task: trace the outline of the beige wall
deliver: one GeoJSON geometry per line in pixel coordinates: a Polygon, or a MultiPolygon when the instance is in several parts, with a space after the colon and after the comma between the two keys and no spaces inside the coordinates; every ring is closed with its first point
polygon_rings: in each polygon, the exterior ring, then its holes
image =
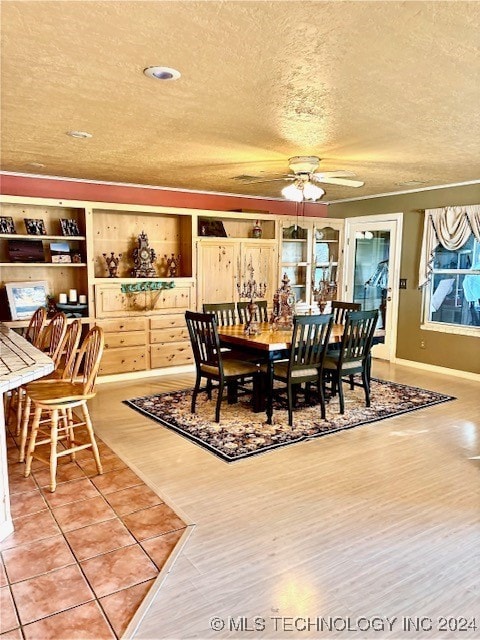
{"type": "Polygon", "coordinates": [[[453,187],[402,195],[380,197],[352,202],[331,204],[328,209],[328,217],[339,218],[402,212],[404,216],[400,278],[407,278],[407,289],[399,291],[399,320],[396,355],[398,358],[476,373],[480,373],[480,338],[470,336],[458,336],[452,334],[420,330],[422,293],[418,288],[418,273],[424,218],[423,210],[442,206],[476,204],[480,203],[480,184],[460,187],[453,187]],[[422,340],[425,344],[425,349],[419,348],[422,340]]]}

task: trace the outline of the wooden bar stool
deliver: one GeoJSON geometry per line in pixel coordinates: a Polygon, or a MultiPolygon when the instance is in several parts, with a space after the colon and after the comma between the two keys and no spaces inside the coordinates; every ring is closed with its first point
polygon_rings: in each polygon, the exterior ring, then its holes
{"type": "Polygon", "coordinates": [[[30,384],[26,386],[26,393],[34,408],[34,415],[26,460],[25,478],[30,475],[33,458],[40,460],[50,466],[50,491],[54,492],[56,488],[57,459],[69,454],[74,461],[76,452],[88,448],[92,449],[98,473],[102,474],[102,467],[87,404],[88,400],[96,396],[95,385],[104,345],[103,329],[95,325],[87,334],[78,353],[70,380],[60,380],[52,384],[30,384]],[[80,427],[86,427],[89,441],[81,443],[74,439],[74,430],[80,427]],[[36,452],[36,447],[44,444],[50,444],[50,455],[48,460],[36,452]],[[83,420],[73,413],[73,409],[78,407],[81,411],[83,420]],[[48,422],[42,420],[42,412],[47,412],[48,422]],[[59,441],[66,445],[62,450],[58,448],[59,441]]]}
{"type": "MultiPolygon", "coordinates": [[[[40,379],[30,383],[30,390],[35,385],[55,382],[61,379],[67,380],[71,378],[81,334],[81,320],[75,319],[67,328],[55,359],[56,368],[48,375],[40,379]]],[[[19,452],[19,462],[25,461],[25,453],[31,409],[31,398],[25,393],[25,399],[22,418],[21,433],[19,452]]]]}

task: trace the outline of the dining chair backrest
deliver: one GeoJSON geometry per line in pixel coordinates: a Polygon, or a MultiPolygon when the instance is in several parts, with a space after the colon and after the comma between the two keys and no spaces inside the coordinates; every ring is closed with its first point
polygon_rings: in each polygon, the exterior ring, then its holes
{"type": "Polygon", "coordinates": [[[224,303],[203,303],[203,312],[213,314],[216,316],[217,321],[217,325],[229,326],[237,324],[237,320],[235,310],[235,302],[228,302],[224,303]]]}
{"type": "Polygon", "coordinates": [[[292,336],[292,346],[290,350],[289,369],[290,375],[297,376],[301,376],[302,371],[306,372],[314,368],[319,368],[323,363],[327,349],[333,324],[333,318],[332,314],[321,314],[323,315],[305,316],[294,316],[294,324],[292,336]]]}
{"type": "Polygon", "coordinates": [[[53,359],[56,369],[59,363],[61,355],[63,342],[67,328],[67,318],[64,312],[57,312],[45,327],[42,336],[42,349],[53,359]]]}
{"type": "Polygon", "coordinates": [[[68,326],[61,346],[59,368],[63,365],[62,378],[67,379],[71,378],[72,374],[78,347],[80,341],[82,324],[80,319],[74,319],[68,326]]]}
{"type": "Polygon", "coordinates": [[[221,375],[223,371],[223,366],[220,346],[217,328],[217,319],[215,313],[202,313],[186,311],[185,316],[187,326],[189,333],[196,366],[198,370],[205,366],[219,369],[221,375]]]}
{"type": "MultiPolygon", "coordinates": [[[[237,302],[237,311],[239,320],[241,324],[246,324],[250,320],[248,307],[250,304],[250,302],[237,302]]],[[[268,315],[267,300],[255,300],[255,304],[257,305],[258,309],[258,315],[256,319],[257,322],[268,322],[268,315]]]]}
{"type": "Polygon", "coordinates": [[[83,385],[83,394],[90,394],[94,392],[96,379],[98,372],[103,351],[104,343],[104,333],[102,328],[98,326],[93,326],[85,337],[76,358],[72,373],[72,382],[81,382],[83,385]]]}
{"type": "Polygon", "coordinates": [[[334,324],[345,324],[346,317],[347,313],[352,312],[361,311],[361,304],[352,302],[346,302],[334,300],[331,307],[334,319],[334,324]]]}
{"type": "Polygon", "coordinates": [[[347,314],[343,334],[340,345],[340,351],[339,360],[340,366],[345,363],[355,361],[364,360],[368,357],[371,348],[379,313],[378,309],[367,311],[360,311],[352,312],[347,314]]]}
{"type": "Polygon", "coordinates": [[[44,328],[46,321],[47,312],[45,307],[39,307],[33,314],[30,320],[27,330],[25,334],[25,338],[33,345],[40,348],[43,340],[42,332],[44,328]]]}

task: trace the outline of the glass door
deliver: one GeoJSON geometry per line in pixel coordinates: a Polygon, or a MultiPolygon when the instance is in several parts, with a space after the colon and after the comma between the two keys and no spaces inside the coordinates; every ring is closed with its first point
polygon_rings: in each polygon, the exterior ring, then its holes
{"type": "Polygon", "coordinates": [[[382,216],[371,216],[364,218],[354,218],[346,221],[346,235],[347,241],[346,250],[344,299],[360,303],[362,310],[380,309],[374,348],[371,353],[376,357],[393,360],[395,353],[398,301],[398,281],[401,234],[401,218],[392,220],[384,219],[382,222],[382,216]]]}

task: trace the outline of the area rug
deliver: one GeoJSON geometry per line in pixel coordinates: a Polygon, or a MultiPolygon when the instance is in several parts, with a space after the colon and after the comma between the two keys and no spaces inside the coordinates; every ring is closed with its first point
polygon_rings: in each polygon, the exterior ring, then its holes
{"type": "Polygon", "coordinates": [[[190,409],[192,390],[180,391],[146,396],[124,401],[130,407],[203,447],[226,462],[232,462],[285,446],[367,424],[455,399],[454,397],[423,389],[397,383],[371,378],[371,408],[366,408],[363,388],[356,386],[353,391],[345,384],[345,415],[339,413],[338,395],[327,399],[326,420],[321,419],[319,406],[312,395],[309,404],[301,395],[294,411],[293,428],[288,425],[286,398],[279,396],[274,399],[273,424],[267,425],[265,413],[253,413],[249,403],[250,395],[241,396],[238,403],[229,405],[226,400],[222,401],[220,423],[214,422],[216,395],[215,390],[210,401],[205,392],[198,393],[196,414],[191,414],[190,409]]]}

